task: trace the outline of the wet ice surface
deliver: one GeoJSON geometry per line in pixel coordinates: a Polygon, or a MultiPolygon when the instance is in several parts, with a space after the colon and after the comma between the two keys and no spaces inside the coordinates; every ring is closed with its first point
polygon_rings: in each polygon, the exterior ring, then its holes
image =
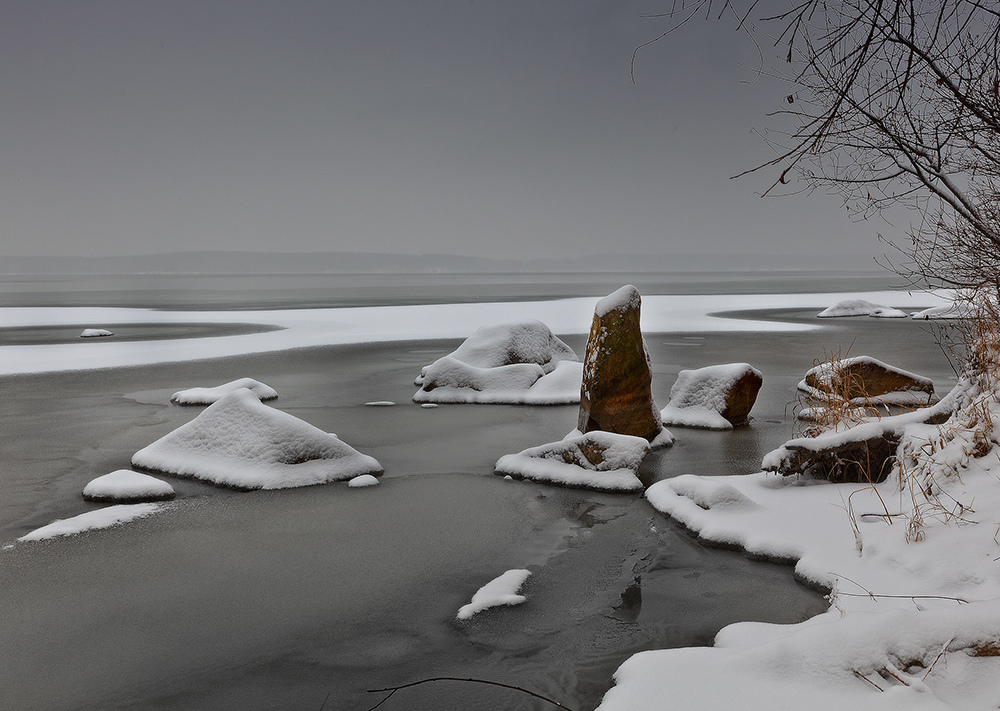
{"type": "MultiPolygon", "coordinates": [[[[0,535],[5,543],[53,520],[96,508],[78,496],[86,481],[125,465],[132,453],[189,420],[201,410],[168,405],[169,394],[191,383],[258,377],[282,393],[276,405],[379,459],[387,471],[382,486],[355,490],[341,484],[278,492],[236,493],[172,478],[179,497],[175,511],[121,527],[38,544],[20,544],[0,555],[0,641],[6,651],[0,682],[11,707],[57,709],[318,709],[330,693],[328,708],[367,709],[381,697],[364,690],[435,676],[479,677],[524,686],[580,711],[596,706],[619,662],[640,649],[709,643],[720,626],[739,620],[797,621],[826,608],[821,596],[796,584],[788,567],[749,560],[738,553],[705,548],[638,498],[505,481],[490,474],[498,456],[563,437],[575,425],[575,407],[444,406],[425,410],[409,402],[413,371],[457,346],[454,341],[298,351],[179,365],[4,379],[4,431],[0,452],[8,467],[0,482],[0,535]],[[524,605],[487,611],[460,625],[453,616],[478,588],[507,569],[531,568],[524,605]],[[364,407],[375,399],[398,402],[394,408],[364,407]]],[[[795,384],[823,351],[852,345],[850,355],[893,353],[894,361],[947,387],[947,366],[936,345],[915,323],[849,323],[819,333],[646,336],[654,368],[654,398],[664,404],[677,370],[742,360],[762,370],[765,380],[751,426],[724,433],[676,428],[677,445],[650,455],[641,473],[645,482],[682,473],[728,474],[754,471],[762,454],[789,438],[795,384]]],[[[399,692],[382,709],[540,709],[548,706],[497,688],[442,682],[399,692]]],[[[580,337],[567,342],[582,354],[580,337]]]]}

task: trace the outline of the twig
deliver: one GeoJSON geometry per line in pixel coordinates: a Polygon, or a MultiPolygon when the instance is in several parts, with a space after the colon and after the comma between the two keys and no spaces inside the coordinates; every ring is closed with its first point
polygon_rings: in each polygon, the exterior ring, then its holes
{"type": "Polygon", "coordinates": [[[377,689],[368,689],[368,693],[379,693],[388,692],[388,695],[377,704],[367,711],[373,711],[387,701],[397,691],[431,682],[446,681],[472,682],[516,690],[551,704],[565,711],[574,711],[570,708],[549,698],[518,686],[487,680],[472,678],[440,677],[433,677],[402,685],[377,689]]]}
{"type": "Polygon", "coordinates": [[[956,639],[953,637],[946,642],[932,663],[923,676],[922,679],[924,681],[931,672],[938,661],[941,657],[947,650],[950,644],[956,639]]]}
{"type": "Polygon", "coordinates": [[[881,692],[885,691],[877,684],[855,669],[851,671],[855,674],[855,676],[867,682],[873,686],[881,692]]]}

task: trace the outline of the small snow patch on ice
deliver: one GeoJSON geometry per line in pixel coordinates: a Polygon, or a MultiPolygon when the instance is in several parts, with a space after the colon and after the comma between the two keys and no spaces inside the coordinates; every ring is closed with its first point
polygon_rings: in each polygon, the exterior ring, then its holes
{"type": "Polygon", "coordinates": [[[87,328],[82,331],[80,335],[81,338],[93,338],[114,336],[113,332],[105,329],[87,328]]]}
{"type": "Polygon", "coordinates": [[[432,409],[437,408],[440,406],[436,403],[423,403],[419,406],[424,409],[432,409]]]}
{"type": "Polygon", "coordinates": [[[361,488],[379,485],[379,480],[374,476],[370,474],[365,474],[353,478],[348,482],[348,486],[354,488],[361,488]]]}
{"type": "Polygon", "coordinates": [[[394,401],[376,401],[366,402],[365,405],[369,407],[391,407],[397,405],[394,401]]]}
{"type": "Polygon", "coordinates": [[[456,616],[460,620],[467,620],[479,612],[493,607],[507,605],[517,605],[526,601],[526,597],[516,593],[531,574],[527,569],[513,569],[505,572],[482,587],[474,594],[470,603],[460,608],[456,616]]]}
{"type": "Polygon", "coordinates": [[[33,541],[77,534],[85,531],[111,527],[132,520],[150,515],[162,508],[163,504],[142,503],[138,504],[120,504],[89,512],[67,519],[57,520],[16,539],[20,541],[33,541]]]}

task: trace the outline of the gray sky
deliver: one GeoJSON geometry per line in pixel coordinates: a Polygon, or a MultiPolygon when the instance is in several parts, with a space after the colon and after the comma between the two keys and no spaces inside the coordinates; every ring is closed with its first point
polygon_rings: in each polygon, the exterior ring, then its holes
{"type": "Polygon", "coordinates": [[[434,252],[525,258],[608,252],[671,253],[881,252],[874,235],[884,223],[854,224],[834,196],[759,199],[776,175],[768,173],[732,181],[728,177],[769,158],[769,148],[750,130],[767,126],[766,112],[780,108],[783,87],[772,81],[748,82],[757,56],[729,22],[700,21],[639,53],[635,85],[628,76],[632,50],[665,29],[664,21],[641,17],[670,7],[654,0],[420,0],[346,0],[319,2],[33,0],[0,4],[0,255],[133,254],[186,250],[434,252]]]}

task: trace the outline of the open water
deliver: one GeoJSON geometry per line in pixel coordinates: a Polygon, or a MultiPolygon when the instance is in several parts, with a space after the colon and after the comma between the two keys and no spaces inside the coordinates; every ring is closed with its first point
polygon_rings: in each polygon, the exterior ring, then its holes
{"type": "MultiPolygon", "coordinates": [[[[174,390],[247,376],[264,381],[280,392],[273,405],[332,433],[384,464],[383,484],[366,490],[337,485],[273,492],[236,493],[189,481],[172,481],[180,497],[161,514],[121,527],[0,550],[0,708],[49,710],[90,709],[370,709],[385,696],[366,691],[436,677],[480,678],[524,687],[579,711],[595,708],[621,661],[641,649],[708,644],[723,625],[743,620],[795,623],[826,609],[822,594],[795,581],[790,567],[704,546],[637,496],[600,494],[503,480],[491,473],[499,456],[560,438],[575,425],[576,407],[445,406],[425,410],[410,402],[419,368],[458,346],[458,340],[324,348],[126,369],[0,378],[0,544],[40,526],[96,507],[79,497],[87,480],[127,465],[132,453],[184,423],[201,411],[168,404],[174,390]],[[479,587],[509,568],[531,568],[524,605],[488,611],[463,624],[453,617],[479,587]],[[364,402],[394,400],[396,407],[365,407],[364,402]]],[[[749,293],[881,289],[893,281],[882,275],[605,274],[601,275],[529,275],[2,278],[0,305],[105,305],[200,309],[279,308],[602,296],[626,282],[646,293],[749,293]]],[[[871,355],[934,379],[940,393],[951,385],[949,361],[925,323],[860,318],[825,321],[821,330],[776,334],[645,334],[654,368],[653,397],[663,405],[678,370],[723,362],[748,361],[763,372],[765,381],[749,426],[727,433],[674,428],[677,445],[649,456],[641,473],[645,483],[680,474],[744,474],[757,470],[762,455],[793,435],[794,386],[816,359],[832,354],[871,355]]],[[[554,709],[515,691],[444,680],[397,692],[381,709],[554,709]]],[[[754,314],[816,324],[814,311],[754,314]]],[[[31,335],[39,342],[62,337],[56,330],[31,335]]],[[[582,355],[582,337],[565,339],[582,355]]]]}

